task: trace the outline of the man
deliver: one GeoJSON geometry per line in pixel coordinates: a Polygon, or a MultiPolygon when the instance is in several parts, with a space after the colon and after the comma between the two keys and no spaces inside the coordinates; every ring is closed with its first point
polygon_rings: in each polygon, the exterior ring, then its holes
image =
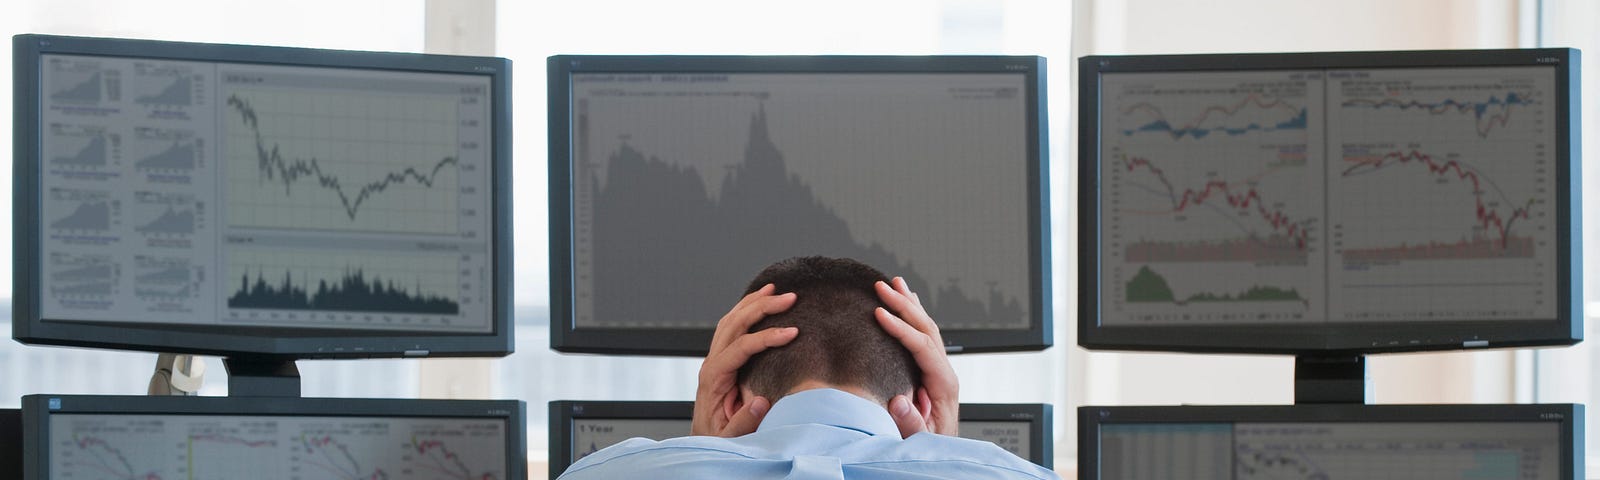
{"type": "Polygon", "coordinates": [[[906,479],[955,478],[1056,479],[1055,474],[988,443],[955,437],[959,418],[958,385],[937,328],[902,278],[889,279],[873,268],[848,259],[802,257],[781,261],[763,270],[746,290],[747,294],[719,323],[700,373],[691,436],[660,441],[632,439],[587,456],[570,467],[562,479],[695,478],[772,479],[906,479]]]}

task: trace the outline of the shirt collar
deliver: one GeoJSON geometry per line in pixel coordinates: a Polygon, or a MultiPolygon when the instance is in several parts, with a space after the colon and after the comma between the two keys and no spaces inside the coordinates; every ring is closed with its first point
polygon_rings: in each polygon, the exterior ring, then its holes
{"type": "Polygon", "coordinates": [[[885,435],[899,436],[898,428],[884,406],[847,392],[830,388],[820,388],[789,394],[774,404],[762,421],[757,431],[791,425],[820,424],[855,430],[874,436],[885,435]]]}

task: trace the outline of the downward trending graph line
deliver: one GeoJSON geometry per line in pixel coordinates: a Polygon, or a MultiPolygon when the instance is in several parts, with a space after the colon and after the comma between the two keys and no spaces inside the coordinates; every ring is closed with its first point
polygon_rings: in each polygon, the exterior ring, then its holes
{"type": "Polygon", "coordinates": [[[1392,163],[1412,163],[1425,166],[1431,174],[1446,176],[1452,173],[1457,180],[1469,180],[1475,200],[1475,210],[1476,220],[1481,228],[1495,232],[1498,236],[1499,248],[1507,248],[1511,230],[1516,220],[1530,218],[1529,210],[1534,201],[1530,200],[1522,206],[1515,208],[1504,218],[1484,201],[1484,183],[1489,183],[1474,170],[1464,167],[1456,160],[1438,161],[1430,155],[1414,150],[1406,152],[1396,151],[1387,153],[1381,156],[1359,157],[1345,161],[1353,163],[1342,172],[1341,177],[1349,177],[1378,170],[1392,163]]]}
{"type": "Polygon", "coordinates": [[[353,193],[346,191],[343,181],[338,177],[324,172],[317,158],[299,159],[287,159],[280,153],[278,145],[267,146],[259,127],[257,114],[249,102],[234,95],[228,98],[227,104],[238,112],[242,120],[251,130],[254,136],[258,167],[263,182],[275,180],[283,183],[285,195],[292,195],[292,186],[302,178],[313,178],[317,185],[333,192],[338,196],[348,218],[354,221],[362,206],[369,198],[383,192],[392,186],[412,182],[431,188],[441,171],[459,162],[455,156],[444,157],[432,166],[426,173],[414,167],[407,167],[401,171],[387,173],[380,179],[365,184],[355,189],[353,193]]]}
{"type": "Polygon", "coordinates": [[[447,476],[453,479],[470,480],[492,480],[496,478],[491,474],[485,473],[475,478],[471,470],[460,457],[457,453],[448,449],[443,442],[436,440],[420,441],[414,438],[410,445],[415,449],[416,454],[428,459],[431,464],[421,463],[418,468],[447,476]]]}
{"type": "Polygon", "coordinates": [[[1136,157],[1125,157],[1125,168],[1130,172],[1139,169],[1143,169],[1153,173],[1165,188],[1172,205],[1171,212],[1176,213],[1183,211],[1190,207],[1204,203],[1215,195],[1221,195],[1228,205],[1237,209],[1249,209],[1253,206],[1256,214],[1276,232],[1280,232],[1294,241],[1297,248],[1303,250],[1307,248],[1309,237],[1308,231],[1280,210],[1275,210],[1267,207],[1255,187],[1248,187],[1242,192],[1235,192],[1235,187],[1230,186],[1228,182],[1220,180],[1209,180],[1204,187],[1198,190],[1186,189],[1180,192],[1167,178],[1163,170],[1155,166],[1147,159],[1136,157]]]}

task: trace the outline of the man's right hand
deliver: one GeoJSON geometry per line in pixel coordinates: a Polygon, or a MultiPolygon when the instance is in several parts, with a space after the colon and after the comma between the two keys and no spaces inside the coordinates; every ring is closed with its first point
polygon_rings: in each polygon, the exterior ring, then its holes
{"type": "Polygon", "coordinates": [[[880,281],[875,284],[876,291],[888,309],[878,308],[875,315],[881,327],[908,349],[922,372],[922,386],[915,391],[915,398],[899,395],[890,400],[887,406],[903,437],[909,437],[921,431],[931,431],[942,435],[957,436],[959,424],[959,384],[955,372],[948,359],[938,327],[924,309],[917,294],[911,291],[903,278],[895,277],[892,285],[880,281]]]}
{"type": "Polygon", "coordinates": [[[691,435],[705,435],[725,437],[737,437],[753,432],[770,406],[766,399],[757,397],[748,404],[741,402],[737,382],[737,372],[751,356],[769,348],[787,344],[796,337],[798,331],[795,327],[773,328],[747,334],[750,327],[765,316],[785,311],[793,305],[797,297],[793,292],[774,296],[775,285],[769,284],[745,296],[718,323],[707,356],[701,366],[691,426],[691,435]]]}

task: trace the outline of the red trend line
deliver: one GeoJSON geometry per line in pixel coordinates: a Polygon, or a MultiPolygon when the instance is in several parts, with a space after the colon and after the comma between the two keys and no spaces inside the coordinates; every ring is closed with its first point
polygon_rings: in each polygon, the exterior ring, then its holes
{"type": "MultiPolygon", "coordinates": [[[[446,448],[444,442],[437,440],[418,441],[414,437],[413,444],[417,453],[422,456],[431,459],[436,466],[420,465],[420,467],[460,478],[464,480],[471,480],[471,470],[456,453],[446,448]],[[435,450],[442,454],[442,459],[428,453],[435,450]],[[453,470],[446,465],[446,461],[454,466],[453,470]]],[[[486,473],[484,478],[494,478],[486,473]]]]}
{"type": "Polygon", "coordinates": [[[1475,210],[1477,222],[1486,230],[1491,228],[1499,234],[1499,243],[1501,248],[1506,248],[1509,235],[1512,225],[1518,218],[1529,219],[1528,207],[1514,208],[1508,218],[1502,219],[1500,215],[1485,204],[1480,179],[1476,172],[1463,168],[1460,163],[1453,160],[1440,163],[1431,156],[1415,150],[1407,152],[1390,152],[1378,157],[1359,157],[1353,160],[1346,158],[1352,165],[1342,172],[1342,176],[1348,177],[1359,170],[1375,170],[1381,168],[1390,161],[1401,163],[1416,162],[1426,166],[1431,173],[1442,176],[1454,170],[1456,178],[1470,180],[1476,203],[1475,210]]]}
{"type": "Polygon", "coordinates": [[[1155,166],[1147,159],[1136,157],[1128,157],[1125,163],[1129,172],[1142,167],[1154,173],[1167,190],[1172,201],[1172,213],[1180,212],[1191,206],[1203,203],[1213,195],[1220,193],[1229,205],[1238,209],[1246,209],[1254,205],[1258,215],[1272,227],[1274,231],[1282,230],[1285,235],[1293,240],[1298,248],[1305,249],[1308,242],[1308,233],[1282,211],[1269,209],[1264,204],[1257,190],[1252,187],[1242,193],[1234,193],[1227,182],[1218,180],[1208,181],[1200,191],[1187,189],[1180,193],[1166,177],[1163,170],[1155,166]]]}
{"type": "Polygon", "coordinates": [[[1170,127],[1169,134],[1175,139],[1179,139],[1188,132],[1198,128],[1214,113],[1221,113],[1228,116],[1233,116],[1245,107],[1253,104],[1259,108],[1264,109],[1284,108],[1294,115],[1300,112],[1280,98],[1274,98],[1269,101],[1258,93],[1253,93],[1235,104],[1224,106],[1211,106],[1202,111],[1189,123],[1180,127],[1172,124],[1160,108],[1148,102],[1141,102],[1123,109],[1123,115],[1130,114],[1137,110],[1146,110],[1157,120],[1167,123],[1170,127]]]}

